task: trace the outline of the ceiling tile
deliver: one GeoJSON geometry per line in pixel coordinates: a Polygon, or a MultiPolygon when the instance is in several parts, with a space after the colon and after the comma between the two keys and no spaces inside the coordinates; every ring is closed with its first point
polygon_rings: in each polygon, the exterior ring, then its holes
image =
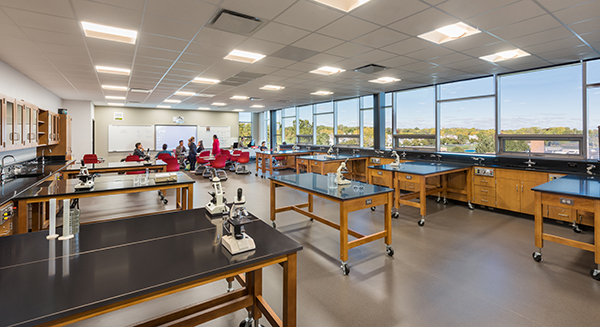
{"type": "Polygon", "coordinates": [[[129,29],[139,31],[142,18],[142,13],[139,12],[90,1],[84,0],[71,0],[75,9],[79,21],[85,21],[97,24],[101,24],[119,28],[129,29]]]}
{"type": "Polygon", "coordinates": [[[600,32],[590,32],[592,33],[582,34],[581,36],[584,40],[585,41],[589,43],[595,43],[600,42],[600,32]]]}
{"type": "Polygon", "coordinates": [[[430,7],[429,6],[420,1],[414,0],[405,0],[401,1],[395,0],[378,0],[376,1],[372,1],[352,11],[351,15],[356,16],[380,25],[387,25],[394,22],[426,9],[430,7]]]}
{"type": "Polygon", "coordinates": [[[317,55],[316,55],[305,60],[303,61],[305,62],[318,65],[321,66],[331,66],[335,64],[337,62],[344,60],[345,58],[328,54],[322,53],[317,55]]]}
{"type": "Polygon", "coordinates": [[[412,63],[417,62],[415,59],[402,56],[398,56],[393,58],[385,60],[379,62],[379,64],[388,67],[398,67],[412,63]]]}
{"type": "Polygon", "coordinates": [[[233,48],[242,42],[246,39],[246,37],[239,35],[231,33],[210,28],[204,27],[200,31],[194,40],[196,42],[222,47],[229,48],[233,48]]]}
{"type": "Polygon", "coordinates": [[[26,27],[42,29],[61,33],[74,34],[82,33],[78,23],[73,19],[64,18],[26,11],[9,8],[4,8],[4,10],[17,25],[21,27],[26,27]]]}
{"type": "Polygon", "coordinates": [[[214,46],[207,44],[195,42],[192,42],[188,47],[185,52],[185,53],[189,54],[193,54],[205,57],[212,58],[212,62],[215,59],[221,59],[227,55],[232,49],[214,46]]]}
{"type": "Polygon", "coordinates": [[[145,15],[144,18],[142,28],[142,32],[178,38],[186,40],[191,40],[199,30],[200,26],[185,23],[152,15],[145,15]]]}
{"type": "Polygon", "coordinates": [[[24,39],[28,39],[28,36],[24,33],[22,32],[22,28],[17,26],[18,25],[10,24],[6,24],[2,23],[1,25],[0,23],[0,36],[14,38],[24,39]]]}
{"type": "Polygon", "coordinates": [[[458,22],[459,20],[435,8],[431,8],[426,10],[392,24],[387,27],[412,36],[416,36],[433,30],[437,28],[458,22]]]}
{"type": "Polygon", "coordinates": [[[161,0],[147,0],[146,4],[145,11],[148,14],[192,24],[199,25],[204,25],[216,10],[216,6],[198,1],[194,0],[171,0],[167,1],[161,0]],[[183,11],[182,8],[186,8],[183,11]]]}
{"type": "Polygon", "coordinates": [[[562,26],[556,19],[549,15],[544,15],[502,27],[489,31],[495,35],[501,38],[506,39],[513,39],[522,36],[527,35],[562,26]]]}
{"type": "Polygon", "coordinates": [[[367,47],[357,44],[351,42],[347,42],[343,44],[333,48],[326,51],[326,53],[346,57],[353,57],[360,54],[373,50],[372,48],[367,47]]]}
{"type": "Polygon", "coordinates": [[[483,1],[450,0],[449,0],[436,6],[438,8],[444,11],[461,19],[466,19],[486,12],[495,9],[508,5],[512,3],[518,2],[520,0],[505,0],[483,1]]]}
{"type": "Polygon", "coordinates": [[[442,44],[443,47],[451,49],[457,51],[462,51],[494,43],[501,41],[500,39],[484,32],[442,44]]]}
{"type": "Polygon", "coordinates": [[[189,41],[168,37],[145,33],[139,33],[139,46],[158,48],[175,51],[183,51],[187,45],[188,45],[189,41]]]}
{"type": "Polygon", "coordinates": [[[591,0],[570,0],[566,1],[564,0],[538,0],[539,3],[543,6],[550,11],[555,11],[563,9],[570,7],[576,6],[582,3],[588,2],[591,0]]]}
{"type": "Polygon", "coordinates": [[[479,57],[492,54],[503,51],[514,49],[514,45],[504,42],[498,42],[479,47],[463,51],[461,52],[467,55],[475,57],[479,57]]]}
{"type": "Polygon", "coordinates": [[[381,61],[395,57],[395,55],[391,53],[385,51],[377,50],[372,50],[372,51],[353,57],[353,59],[355,59],[371,63],[377,63],[381,61]]]}
{"type": "Polygon", "coordinates": [[[513,39],[508,40],[519,47],[525,47],[557,40],[574,36],[569,30],[563,27],[559,27],[552,29],[548,30],[513,39]]]}
{"type": "Polygon", "coordinates": [[[87,56],[88,54],[87,50],[83,47],[74,47],[54,44],[52,43],[36,42],[36,46],[42,51],[46,53],[52,53],[72,55],[83,56],[87,56]]]}
{"type": "Polygon", "coordinates": [[[273,19],[290,6],[296,0],[247,0],[243,1],[235,0],[225,0],[221,5],[222,8],[242,13],[246,15],[253,16],[270,20],[273,19]]]}
{"type": "Polygon", "coordinates": [[[316,51],[324,51],[328,49],[332,48],[344,42],[344,41],[330,37],[314,33],[313,33],[291,45],[295,46],[308,49],[316,51]]]}
{"type": "Polygon", "coordinates": [[[279,58],[272,57],[268,56],[268,57],[262,59],[254,64],[255,65],[265,66],[279,68],[283,68],[288,66],[296,62],[296,61],[279,58]]]}
{"type": "MultiPolygon", "coordinates": [[[[83,38],[81,35],[58,33],[39,29],[27,28],[22,28],[23,31],[29,39],[35,42],[46,42],[50,39],[53,44],[71,46],[84,46],[83,38]]],[[[0,30],[4,30],[4,26],[0,28],[0,29],[0,30]]]]}
{"type": "Polygon", "coordinates": [[[274,22],[270,22],[265,26],[255,33],[254,33],[253,37],[259,39],[285,44],[290,44],[311,33],[310,32],[296,28],[274,22]]]}
{"type": "Polygon", "coordinates": [[[499,27],[512,24],[521,21],[545,14],[547,13],[532,1],[528,0],[521,1],[493,10],[474,17],[467,20],[467,23],[479,28],[486,30],[490,30],[499,27]]]}
{"type": "Polygon", "coordinates": [[[558,49],[573,47],[579,46],[584,44],[576,37],[571,37],[563,39],[549,42],[526,47],[522,49],[532,54],[541,53],[558,49]]]}
{"type": "Polygon", "coordinates": [[[261,40],[253,38],[249,38],[236,47],[237,50],[247,51],[257,53],[268,56],[285,47],[285,45],[277,43],[261,40]]]}
{"type": "Polygon", "coordinates": [[[406,56],[409,57],[422,60],[426,60],[446,55],[452,53],[453,53],[453,51],[443,47],[439,46],[435,46],[428,48],[424,49],[407,54],[406,56]]]}
{"type": "Polygon", "coordinates": [[[596,18],[600,15],[600,1],[592,1],[585,3],[554,12],[554,15],[564,23],[567,24],[584,21],[589,19],[596,18]]]}
{"type": "Polygon", "coordinates": [[[281,14],[274,21],[311,31],[315,31],[333,21],[343,16],[340,12],[312,2],[306,1],[299,1],[281,14]]]}
{"type": "Polygon", "coordinates": [[[439,65],[444,65],[452,63],[466,60],[472,58],[468,56],[460,53],[454,53],[444,55],[437,58],[429,59],[427,61],[432,62],[439,65]]]}
{"type": "Polygon", "coordinates": [[[350,40],[370,32],[378,28],[379,26],[357,18],[350,16],[345,16],[318,30],[319,33],[330,36],[346,40],[350,40]]]}
{"type": "Polygon", "coordinates": [[[395,31],[387,28],[381,28],[358,38],[351,41],[357,43],[364,45],[373,47],[378,48],[409,38],[409,36],[395,31]]]}
{"type": "Polygon", "coordinates": [[[25,1],[21,0],[3,0],[0,6],[3,7],[13,8],[25,10],[54,16],[57,16],[74,19],[75,17],[72,10],[68,0],[55,0],[51,1],[43,0],[29,0],[25,1]]]}
{"type": "Polygon", "coordinates": [[[135,59],[135,64],[134,69],[138,64],[152,66],[160,67],[164,67],[167,68],[171,66],[172,62],[172,61],[168,60],[164,60],[160,59],[141,56],[136,56],[135,59]]]}
{"type": "Polygon", "coordinates": [[[136,55],[148,57],[158,58],[168,60],[174,60],[179,56],[180,52],[178,51],[173,51],[162,49],[149,47],[139,46],[136,55]]]}
{"type": "Polygon", "coordinates": [[[433,47],[434,44],[427,41],[422,40],[418,38],[413,37],[393,44],[382,48],[383,50],[394,53],[398,55],[401,55],[409,53],[430,47],[433,47]]]}
{"type": "Polygon", "coordinates": [[[121,0],[95,0],[93,1],[98,2],[106,4],[124,8],[131,9],[137,11],[143,11],[144,5],[146,1],[147,0],[129,0],[125,1],[121,0]]]}

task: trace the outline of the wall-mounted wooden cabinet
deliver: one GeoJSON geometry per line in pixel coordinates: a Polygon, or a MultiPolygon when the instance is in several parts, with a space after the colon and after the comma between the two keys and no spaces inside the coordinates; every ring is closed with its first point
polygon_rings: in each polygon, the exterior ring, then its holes
{"type": "Polygon", "coordinates": [[[64,156],[66,160],[72,159],[71,129],[72,119],[69,115],[61,115],[49,114],[49,121],[52,121],[48,125],[52,124],[54,130],[53,134],[55,134],[55,140],[48,143],[48,148],[52,150],[52,156],[64,156]]]}

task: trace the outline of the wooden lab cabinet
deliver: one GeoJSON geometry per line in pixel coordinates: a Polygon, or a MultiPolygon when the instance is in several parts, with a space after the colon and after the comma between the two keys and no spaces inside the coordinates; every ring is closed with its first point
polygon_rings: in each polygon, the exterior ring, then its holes
{"type": "Polygon", "coordinates": [[[548,173],[503,169],[496,169],[496,207],[502,209],[534,215],[534,192],[530,189],[548,181],[548,173]]]}
{"type": "Polygon", "coordinates": [[[472,199],[472,203],[492,207],[496,207],[497,203],[496,196],[496,176],[489,176],[473,175],[472,199]]]}
{"type": "Polygon", "coordinates": [[[71,129],[72,119],[69,115],[57,115],[51,114],[57,117],[55,118],[57,119],[51,118],[52,124],[55,124],[56,128],[53,127],[56,140],[48,143],[48,148],[52,150],[52,156],[64,156],[66,161],[72,159],[71,129]]]}
{"type": "Polygon", "coordinates": [[[369,182],[370,184],[382,186],[390,188],[394,188],[393,181],[393,174],[395,174],[391,171],[389,171],[374,169],[369,169],[369,182]]]}

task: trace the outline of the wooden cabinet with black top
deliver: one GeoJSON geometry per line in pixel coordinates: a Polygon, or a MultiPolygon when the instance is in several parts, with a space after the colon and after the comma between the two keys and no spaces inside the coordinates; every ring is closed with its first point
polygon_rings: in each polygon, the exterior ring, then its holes
{"type": "Polygon", "coordinates": [[[533,215],[534,213],[534,193],[531,188],[544,183],[548,181],[548,173],[506,169],[496,169],[496,202],[498,208],[533,215]]]}

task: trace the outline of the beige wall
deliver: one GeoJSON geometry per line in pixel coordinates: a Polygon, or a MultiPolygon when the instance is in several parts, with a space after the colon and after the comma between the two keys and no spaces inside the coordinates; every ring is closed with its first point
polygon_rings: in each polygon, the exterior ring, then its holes
{"type": "MultiPolygon", "coordinates": [[[[173,124],[173,116],[181,116],[185,119],[184,125],[213,126],[231,126],[231,137],[238,138],[238,114],[235,112],[216,112],[193,110],[159,109],[141,108],[105,107],[97,106],[94,109],[95,125],[95,153],[100,157],[107,159],[107,161],[118,161],[126,156],[126,153],[108,153],[108,125],[140,125],[173,124]],[[114,112],[122,112],[124,117],[123,121],[114,121],[114,112]]],[[[72,141],[76,142],[76,135],[72,141]]],[[[133,151],[134,144],[130,147],[133,151]]]]}

